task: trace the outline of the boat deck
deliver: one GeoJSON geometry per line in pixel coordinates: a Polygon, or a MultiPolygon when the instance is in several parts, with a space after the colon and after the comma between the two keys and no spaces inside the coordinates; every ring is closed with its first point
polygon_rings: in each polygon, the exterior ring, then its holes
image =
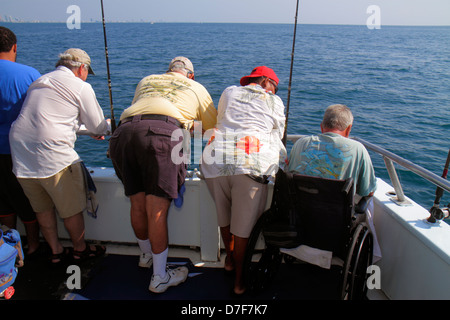
{"type": "Polygon", "coordinates": [[[165,293],[155,294],[148,290],[151,274],[151,269],[138,268],[138,247],[130,246],[126,248],[112,245],[107,247],[107,252],[104,256],[86,261],[79,265],[81,270],[81,289],[69,289],[66,282],[73,273],[67,271],[70,261],[56,267],[51,265],[48,260],[48,247],[39,256],[25,261],[25,265],[19,269],[18,275],[14,284],[15,292],[11,300],[150,300],[158,301],[165,300],[195,301],[234,300],[272,301],[277,300],[329,300],[338,299],[339,273],[337,269],[326,270],[312,265],[301,263],[289,264],[282,264],[274,282],[268,289],[258,293],[248,293],[241,297],[235,297],[230,293],[233,286],[233,277],[224,274],[221,262],[209,263],[199,262],[200,253],[196,249],[170,248],[168,263],[176,265],[186,265],[189,269],[189,276],[186,282],[176,287],[169,288],[165,293]]]}

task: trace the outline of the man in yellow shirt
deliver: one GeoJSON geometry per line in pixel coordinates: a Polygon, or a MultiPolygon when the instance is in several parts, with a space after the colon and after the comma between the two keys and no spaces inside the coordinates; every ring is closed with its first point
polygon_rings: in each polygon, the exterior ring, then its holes
{"type": "MultiPolygon", "coordinates": [[[[118,127],[110,140],[110,155],[117,175],[124,185],[125,195],[131,199],[131,222],[140,248],[142,252],[139,263],[140,267],[150,267],[153,263],[153,273],[149,288],[153,292],[164,292],[168,287],[177,285],[186,280],[188,273],[186,266],[170,270],[166,267],[168,248],[167,214],[172,199],[176,199],[180,188],[184,182],[186,174],[186,163],[172,160],[173,149],[181,142],[177,138],[183,136],[173,133],[181,129],[190,130],[195,119],[202,121],[202,130],[208,130],[215,126],[217,119],[217,112],[208,91],[199,83],[194,80],[194,68],[190,60],[184,57],[176,57],[171,61],[168,71],[164,74],[147,76],[141,80],[136,89],[132,105],[122,113],[118,127]],[[172,136],[177,137],[176,141],[172,141],[172,136]]],[[[178,156],[184,158],[181,149],[178,156]]]]}

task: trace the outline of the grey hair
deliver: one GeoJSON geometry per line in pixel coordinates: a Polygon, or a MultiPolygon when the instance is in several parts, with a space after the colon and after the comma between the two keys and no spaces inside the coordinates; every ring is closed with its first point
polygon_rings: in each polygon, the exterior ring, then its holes
{"type": "Polygon", "coordinates": [[[70,54],[61,53],[60,55],[59,53],[59,59],[55,67],[62,66],[64,66],[72,70],[78,68],[82,65],[84,65],[84,68],[88,70],[89,66],[80,62],[71,60],[73,59],[72,55],[70,54]]]}
{"type": "Polygon", "coordinates": [[[343,131],[350,125],[352,125],[353,121],[353,116],[351,111],[346,105],[338,104],[330,105],[325,111],[323,119],[322,124],[324,128],[333,129],[337,129],[343,131]]]}
{"type": "Polygon", "coordinates": [[[171,67],[168,71],[171,72],[179,72],[187,76],[191,71],[185,68],[185,64],[181,61],[176,61],[171,67]]]}

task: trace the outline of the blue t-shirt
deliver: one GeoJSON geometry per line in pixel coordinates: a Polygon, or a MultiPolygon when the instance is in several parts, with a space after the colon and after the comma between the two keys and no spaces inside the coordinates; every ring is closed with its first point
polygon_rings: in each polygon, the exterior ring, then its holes
{"type": "Polygon", "coordinates": [[[9,133],[12,122],[17,118],[21,110],[29,85],[41,76],[37,70],[31,67],[18,63],[7,60],[0,59],[0,154],[10,154],[9,133]]]}

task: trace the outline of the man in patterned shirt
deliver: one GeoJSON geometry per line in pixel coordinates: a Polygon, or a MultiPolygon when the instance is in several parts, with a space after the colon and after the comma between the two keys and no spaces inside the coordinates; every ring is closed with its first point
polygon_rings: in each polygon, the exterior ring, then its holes
{"type": "MultiPolygon", "coordinates": [[[[371,159],[366,149],[361,143],[351,139],[349,137],[353,122],[353,116],[350,110],[347,106],[340,104],[336,104],[328,107],[325,111],[321,127],[322,134],[304,137],[298,140],[294,145],[289,156],[289,171],[300,174],[332,179],[345,179],[352,177],[355,184],[355,204],[359,201],[360,197],[369,197],[373,196],[377,186],[375,174],[371,159]]],[[[374,238],[374,262],[381,258],[381,252],[376,235],[372,217],[373,209],[373,202],[371,202],[366,212],[365,217],[374,238]]]]}
{"type": "Polygon", "coordinates": [[[227,255],[225,262],[225,271],[235,271],[234,293],[238,295],[245,293],[244,280],[242,276],[243,261],[249,236],[258,218],[262,213],[265,207],[267,196],[267,183],[269,178],[274,177],[280,164],[284,162],[286,151],[282,141],[285,124],[284,106],[280,97],[276,95],[279,80],[274,71],[266,66],[261,66],[254,68],[250,75],[242,77],[240,81],[241,86],[231,86],[225,89],[221,96],[218,107],[218,120],[208,144],[204,149],[201,170],[216,205],[218,220],[227,255]]]}
{"type": "Polygon", "coordinates": [[[298,140],[294,145],[290,153],[289,160],[289,171],[296,173],[307,175],[333,179],[345,179],[351,177],[353,178],[356,186],[356,193],[361,196],[372,196],[376,188],[376,180],[374,171],[370,157],[364,146],[360,143],[354,140],[348,138],[352,127],[353,119],[353,115],[348,107],[340,104],[328,106],[325,112],[321,126],[322,134],[305,137],[298,140]]]}

